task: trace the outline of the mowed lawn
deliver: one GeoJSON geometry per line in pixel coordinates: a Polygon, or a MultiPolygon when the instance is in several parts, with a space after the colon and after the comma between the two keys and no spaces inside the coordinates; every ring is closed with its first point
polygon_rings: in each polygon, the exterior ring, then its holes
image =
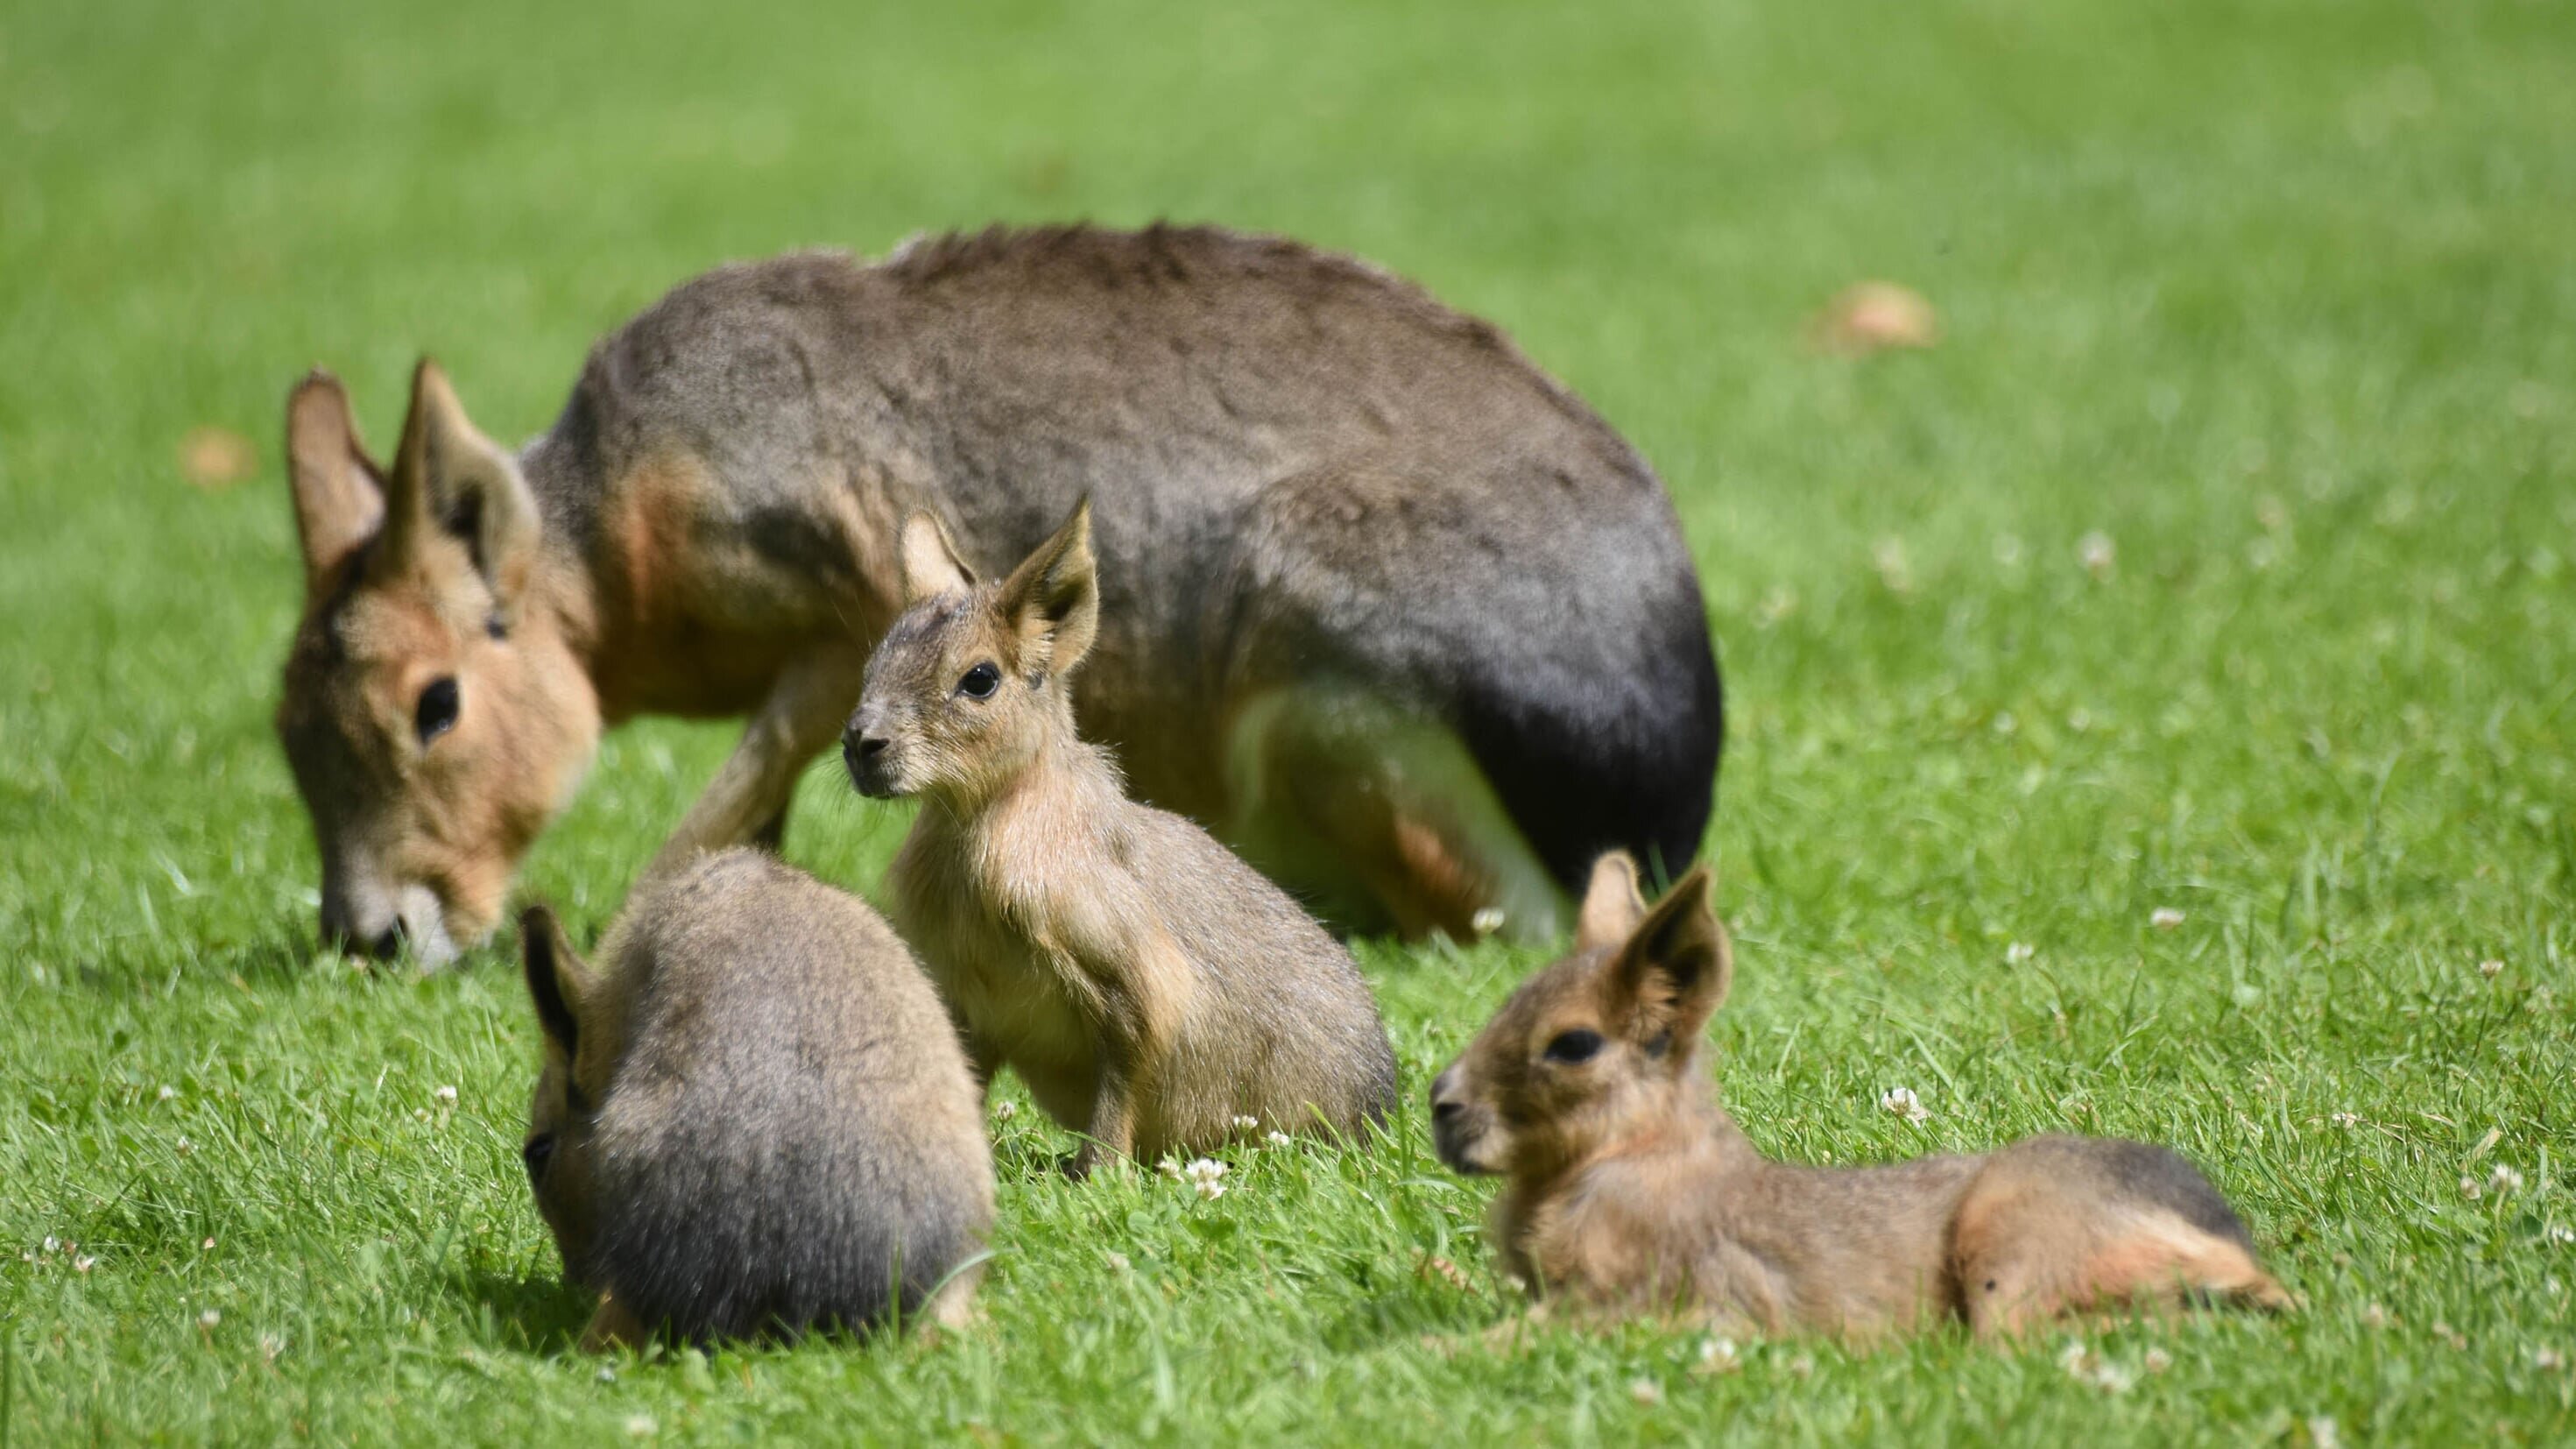
{"type": "MultiPolygon", "coordinates": [[[[2576,22],[2562,5],[1989,0],[1967,4],[637,6],[92,3],[0,7],[0,1441],[936,1441],[2551,1443],[2576,1437],[2576,771],[2576,22]],[[267,720],[300,585],[276,447],[285,387],[318,360],[351,379],[373,441],[389,447],[410,362],[434,350],[495,436],[524,437],[552,418],[590,340],[683,277],[724,259],[1009,219],[1161,217],[1286,231],[1383,261],[1502,325],[1641,445],[1679,498],[1724,656],[1732,729],[1709,852],[1739,947],[1737,991],[1711,1030],[1729,1101],[1760,1144],[1797,1161],[1870,1161],[2072,1129],[2171,1142],[2235,1199],[2304,1312],[2064,1329],[1999,1349],[1951,1333],[1872,1351],[1645,1330],[1480,1346],[1517,1303],[1480,1234],[1488,1190],[1438,1167],[1417,1105],[1430,1076],[1544,952],[1362,945],[1404,1063],[1407,1114],[1372,1151],[1242,1150],[1213,1203],[1154,1173],[1073,1185],[1047,1170],[1066,1143],[1011,1085],[996,1098],[1003,1213],[980,1330],[955,1340],[590,1361],[516,1156],[539,1043],[507,939],[430,980],[316,953],[314,848],[267,720]],[[1813,348],[1809,320],[1841,286],[1877,276],[1917,287],[1940,311],[1937,347],[1852,360],[1813,348]],[[211,449],[189,482],[181,444],[199,426],[251,439],[247,477],[211,449]],[[1877,1105],[1900,1085],[1931,1110],[1915,1125],[1877,1105]]],[[[730,742],[726,727],[648,723],[619,733],[522,882],[589,938],[730,742]]],[[[793,860],[870,892],[905,821],[816,770],[788,840],[793,860]]]]}

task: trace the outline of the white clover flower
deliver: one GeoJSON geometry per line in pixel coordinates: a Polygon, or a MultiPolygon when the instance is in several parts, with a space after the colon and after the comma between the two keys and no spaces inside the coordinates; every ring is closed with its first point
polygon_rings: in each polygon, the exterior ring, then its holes
{"type": "Polygon", "coordinates": [[[216,1239],[210,1236],[204,1239],[201,1244],[201,1251],[212,1251],[216,1246],[216,1239]]]}
{"type": "Polygon", "coordinates": [[[1490,935],[1500,931],[1506,923],[1506,913],[1498,906],[1489,905],[1476,911],[1470,919],[1471,930],[1479,936],[1490,935]]]}
{"type": "Polygon", "coordinates": [[[2336,1422],[2331,1416],[2317,1415],[2308,1419],[2307,1426],[2310,1442],[2314,1449],[2339,1449],[2339,1434],[2336,1422]]]}
{"type": "Polygon", "coordinates": [[[452,1105],[458,1101],[459,1094],[456,1085],[442,1085],[435,1090],[433,1094],[434,1099],[441,1104],[452,1105]]]}
{"type": "Polygon", "coordinates": [[[2085,533],[2078,541],[2077,550],[2079,561],[2086,571],[2097,579],[2108,578],[2117,563],[2115,543],[2107,533],[2096,530],[2085,533]]]}
{"type": "Polygon", "coordinates": [[[2535,1368],[2546,1371],[2559,1369],[2566,1366],[2567,1358],[2554,1348],[2542,1347],[2532,1350],[2532,1361],[2535,1368]]]}
{"type": "Polygon", "coordinates": [[[2391,1316],[2382,1304],[2374,1302],[2366,1306],[2361,1315],[2362,1322],[2367,1326],[2376,1329],[2386,1328],[2391,1321],[2391,1316]]]}
{"type": "Polygon", "coordinates": [[[2553,1244],[2563,1246],[2576,1244],[2576,1228],[2561,1224],[2548,1227],[2546,1234],[2547,1240],[2553,1244]]]}
{"type": "Polygon", "coordinates": [[[179,1095],[175,1087],[164,1083],[157,1089],[156,1100],[164,1102],[173,1100],[179,1095]]]}
{"type": "Polygon", "coordinates": [[[2170,1353],[2160,1347],[2149,1347],[2143,1356],[2142,1365],[2149,1373],[2160,1374],[2169,1370],[2173,1365],[2174,1361],[2170,1353]]]}
{"type": "Polygon", "coordinates": [[[1891,536],[1880,540],[1873,546],[1873,562],[1884,586],[1893,593],[1904,594],[1911,590],[1913,582],[1904,541],[1900,538],[1891,536]]]}
{"type": "Polygon", "coordinates": [[[2478,1200],[2484,1195],[2482,1186],[2474,1176],[2463,1174],[2459,1180],[2459,1190],[2463,1198],[2472,1201],[2478,1200]]]}
{"type": "Polygon", "coordinates": [[[630,1416],[624,1422],[625,1432],[631,1437],[641,1438],[650,1437],[656,1434],[658,1426],[652,1415],[638,1413],[630,1416]]]}
{"type": "Polygon", "coordinates": [[[1004,1100],[995,1104],[992,1113],[994,1120],[1007,1123],[1015,1118],[1017,1109],[1014,1101],[1004,1100]]]}
{"type": "Polygon", "coordinates": [[[218,1325],[221,1320],[221,1314],[217,1309],[209,1308],[201,1312],[198,1317],[198,1323],[201,1328],[210,1330],[218,1325]]]}
{"type": "Polygon", "coordinates": [[[193,1153],[193,1144],[189,1138],[183,1135],[176,1139],[175,1148],[177,1154],[184,1157],[193,1153]]]}
{"type": "Polygon", "coordinates": [[[1739,1349],[1732,1339],[1724,1337],[1713,1337],[1701,1340],[1694,1372],[1705,1374],[1722,1374],[1738,1371],[1742,1366],[1739,1349]]]}
{"type": "Polygon", "coordinates": [[[1157,1162],[1157,1173],[1167,1178],[1178,1180],[1183,1177],[1183,1170],[1178,1158],[1167,1154],[1157,1162]]]}
{"type": "Polygon", "coordinates": [[[258,1345],[264,1362],[273,1364],[283,1351],[285,1346],[282,1337],[274,1333],[264,1333],[259,1336],[258,1345]]]}
{"type": "Polygon", "coordinates": [[[1629,1381],[1628,1389],[1632,1400],[1641,1405],[1650,1406],[1660,1403],[1664,1397],[1662,1389],[1652,1380],[1642,1376],[1629,1381]]]}
{"type": "Polygon", "coordinates": [[[1266,1142],[1273,1147],[1287,1147],[1293,1145],[1293,1138],[1287,1133],[1277,1130],[1273,1130],[1266,1134],[1266,1142]]]}
{"type": "Polygon", "coordinates": [[[2150,915],[2150,925],[2157,930],[2168,931],[2177,929],[2184,924],[2187,918],[2185,913],[2179,909],[2171,907],[2158,907],[2150,915]]]}
{"type": "Polygon", "coordinates": [[[2004,954],[2004,958],[2007,964],[2015,965],[2027,963],[2036,957],[2036,948],[2025,942],[2013,942],[2008,945],[2004,954]]]}
{"type": "Polygon", "coordinates": [[[2504,968],[2504,964],[2501,960],[2490,959],[2479,962],[2478,971],[2483,978],[2492,979],[2498,976],[2504,968]]]}
{"type": "Polygon", "coordinates": [[[2070,1375],[2080,1375],[2085,1371],[2092,1358],[2089,1348],[2081,1341],[2070,1339],[2061,1349],[2056,1360],[2060,1368],[2070,1375]]]}
{"type": "Polygon", "coordinates": [[[72,1266],[77,1273],[85,1275],[89,1273],[96,1264],[97,1259],[93,1254],[76,1257],[73,1261],[72,1266]]]}
{"type": "Polygon", "coordinates": [[[1225,1164],[1209,1158],[1200,1158],[1189,1163],[1183,1171],[1183,1175],[1201,1199],[1211,1201],[1222,1196],[1227,1189],[1222,1180],[1227,1170],[1225,1164]]]}
{"type": "Polygon", "coordinates": [[[1124,1273],[1132,1270],[1132,1262],[1124,1253],[1109,1251],[1104,1254],[1107,1265],[1115,1272],[1124,1273]]]}
{"type": "Polygon", "coordinates": [[[1928,1119],[1931,1114],[1911,1088],[1900,1086],[1887,1089],[1878,1102],[1882,1110],[1904,1117],[1910,1123],[1920,1123],[1928,1119]]]}
{"type": "Polygon", "coordinates": [[[618,1381],[614,1368],[604,1365],[598,1369],[595,1377],[597,1382],[604,1384],[613,1384],[618,1381]]]}
{"type": "Polygon", "coordinates": [[[2330,1115],[2329,1120],[2334,1126],[2348,1129],[2358,1126],[2362,1120],[2358,1114],[2350,1111],[2339,1111],[2330,1115]]]}
{"type": "Polygon", "coordinates": [[[2524,1177],[2519,1171],[2509,1166],[2499,1163],[2493,1170],[2487,1184],[2489,1190],[2499,1194],[2520,1191],[2524,1185],[2524,1177]]]}
{"type": "Polygon", "coordinates": [[[1249,1115],[1237,1115],[1231,1118],[1231,1125],[1235,1130],[1247,1132],[1257,1130],[1260,1124],[1256,1117],[1249,1115]]]}
{"type": "Polygon", "coordinates": [[[42,1251],[47,1254],[52,1254],[60,1251],[60,1242],[56,1237],[48,1236],[42,1241],[42,1251]]]}

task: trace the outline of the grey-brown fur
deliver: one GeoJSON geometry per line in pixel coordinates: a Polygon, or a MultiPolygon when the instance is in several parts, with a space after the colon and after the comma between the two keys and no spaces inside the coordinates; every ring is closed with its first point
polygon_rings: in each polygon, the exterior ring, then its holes
{"type": "MultiPolygon", "coordinates": [[[[1634,449],[1493,329],[1368,266],[1278,239],[1158,225],[1138,233],[1075,227],[932,239],[874,267],[822,252],[726,267],[685,284],[597,345],[556,424],[518,453],[422,478],[432,516],[463,530],[479,500],[527,499],[542,538],[507,649],[575,660],[585,698],[549,704],[568,725],[521,755],[532,810],[577,773],[599,728],[641,713],[752,717],[741,747],[671,838],[664,859],[777,833],[799,772],[846,716],[868,648],[901,607],[893,534],[911,511],[935,512],[971,563],[991,571],[1030,550],[1080,495],[1095,497],[1109,611],[1077,704],[1089,733],[1119,750],[1140,796],[1204,822],[1348,926],[1468,934],[1492,910],[1517,934],[1548,934],[1593,853],[1614,844],[1677,864],[1693,853],[1709,808],[1720,739],[1720,694],[1698,583],[1665,490],[1634,449]]],[[[303,769],[325,863],[326,929],[362,942],[469,940],[491,928],[498,891],[534,829],[433,820],[424,831],[475,860],[418,859],[400,814],[377,798],[426,785],[303,769]]],[[[338,561],[373,528],[383,476],[321,402],[345,402],[335,381],[290,416],[293,477],[311,580],[306,636],[330,634],[338,561]]],[[[483,586],[462,577],[414,612],[446,618],[466,705],[460,740],[509,696],[480,682],[483,586]]],[[[289,713],[357,736],[410,719],[409,694],[326,709],[337,676],[319,668],[288,678],[289,713]]],[[[417,642],[369,643],[395,671],[417,642]]],[[[402,572],[379,560],[360,595],[402,572]]],[[[357,737],[340,754],[385,753],[357,737]]]]}
{"type": "Polygon", "coordinates": [[[1090,1137],[1076,1165],[1085,1170],[1103,1155],[1203,1151],[1257,1129],[1356,1135],[1385,1116],[1394,1096],[1394,1059],[1372,998],[1349,955],[1286,895],[1187,819],[1129,800],[1106,752],[1077,738],[1067,687],[1102,619],[1086,507],[1007,579],[977,584],[925,514],[906,529],[903,553],[914,602],[877,649],[845,745],[855,784],[871,795],[919,795],[924,803],[888,877],[895,913],[960,1022],[980,1074],[1011,1065],[1050,1116],[1090,1137]]]}
{"type": "Polygon", "coordinates": [[[1732,951],[1708,904],[1707,872],[1694,870],[1650,913],[1637,895],[1635,864],[1615,855],[1602,862],[1583,907],[1576,952],[1527,981],[1432,1088],[1435,1145],[1456,1170],[1503,1174],[1509,1182],[1494,1206],[1493,1235],[1508,1266],[1543,1292],[1608,1315],[1671,1313],[1753,1331],[1817,1330],[1864,1338],[1958,1317],[1981,1333],[2010,1333],[2064,1313],[2211,1296],[2282,1307],[2289,1298],[2260,1268],[2244,1224],[2195,1168],[2167,1148],[2126,1141],[2045,1135],[1976,1156],[1935,1156],[1876,1168],[1810,1168],[1765,1160],[1722,1107],[1702,1065],[1701,1030],[1732,978],[1732,951]]]}
{"type": "Polygon", "coordinates": [[[561,1248],[567,1278],[603,1293],[591,1347],[666,1331],[687,1340],[877,1326],[894,1317],[956,1319],[974,1285],[993,1212],[993,1176],[975,1090],[952,1026],[921,970],[884,921],[863,903],[750,850],[709,855],[672,875],[645,882],[602,944],[597,974],[583,968],[542,907],[525,919],[528,976],[549,1045],[531,1111],[529,1166],[533,1192],[561,1248]]]}

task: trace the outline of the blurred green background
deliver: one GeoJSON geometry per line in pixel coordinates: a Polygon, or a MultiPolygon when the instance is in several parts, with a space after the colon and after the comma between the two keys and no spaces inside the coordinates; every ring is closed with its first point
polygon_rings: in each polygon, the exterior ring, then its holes
{"type": "MultiPolygon", "coordinates": [[[[2568,1189],[2576,733],[2576,19],[2562,3],[2186,3],[682,6],[16,3],[0,4],[0,1007],[0,1433],[52,1438],[790,1437],[1969,1440],[2563,1441],[2576,1433],[2568,1189]],[[1674,488],[1702,570],[1729,683],[1732,735],[1710,847],[1744,955],[1737,999],[1714,1027],[1731,1099],[1766,1148],[1809,1160],[1873,1158],[2069,1127],[2173,1140],[2211,1168],[2311,1304],[2298,1318],[2119,1329],[2096,1345],[2138,1380],[2118,1393],[2058,1367],[2059,1338],[2000,1353],[1946,1338],[1877,1355],[1786,1343],[1704,1377],[1691,1334],[1554,1337],[1522,1356],[1452,1351],[1506,1311],[1475,1228],[1483,1192],[1442,1175],[1411,1120],[1377,1152],[1252,1159],[1205,1210],[1155,1179],[1073,1188],[1043,1175],[1058,1140],[1025,1111],[1001,1129],[1006,1221],[983,1332],[959,1344],[739,1353],[595,1373],[562,1357],[569,1302],[513,1160],[534,1035],[503,951],[433,981],[360,973],[312,948],[313,849],[266,720],[300,585],[276,450],[284,389],[317,361],[350,381],[374,442],[391,443],[411,361],[435,352],[488,432],[516,439],[550,421],[592,339],[695,270],[799,246],[881,253],[919,229],[1161,217],[1286,232],[1392,266],[1507,330],[1637,442],[1674,488]],[[1851,358],[1812,345],[1830,297],[1869,277],[1914,287],[1938,312],[1937,346],[1851,358]],[[1902,1081],[1937,1112],[1918,1130],[1874,1110],[1902,1081]]],[[[620,733],[524,882],[594,930],[729,743],[725,728],[649,724],[620,733]]],[[[1412,1093],[1537,956],[1367,947],[1412,1093]]],[[[789,855],[870,891],[902,820],[812,779],[789,855]]]]}

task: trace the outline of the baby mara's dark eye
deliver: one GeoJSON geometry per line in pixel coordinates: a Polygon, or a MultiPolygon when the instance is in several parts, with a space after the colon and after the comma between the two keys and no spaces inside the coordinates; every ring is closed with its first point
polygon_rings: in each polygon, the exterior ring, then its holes
{"type": "Polygon", "coordinates": [[[460,705],[460,700],[457,680],[450,676],[434,680],[423,690],[416,703],[415,726],[420,744],[424,747],[453,728],[457,721],[460,705]]]}
{"type": "Polygon", "coordinates": [[[523,1160],[528,1174],[532,1182],[541,1179],[554,1151],[556,1143],[555,1135],[549,1133],[531,1139],[523,1146],[523,1160]]]}
{"type": "Polygon", "coordinates": [[[995,663],[985,662],[973,666],[961,679],[958,686],[959,692],[978,700],[988,699],[996,692],[1000,681],[1000,673],[995,663]]]}
{"type": "Polygon", "coordinates": [[[1558,1034],[1545,1046],[1544,1057],[1550,1061],[1573,1064],[1588,1061],[1601,1051],[1604,1039],[1598,1032],[1587,1029],[1572,1029],[1558,1034]]]}

